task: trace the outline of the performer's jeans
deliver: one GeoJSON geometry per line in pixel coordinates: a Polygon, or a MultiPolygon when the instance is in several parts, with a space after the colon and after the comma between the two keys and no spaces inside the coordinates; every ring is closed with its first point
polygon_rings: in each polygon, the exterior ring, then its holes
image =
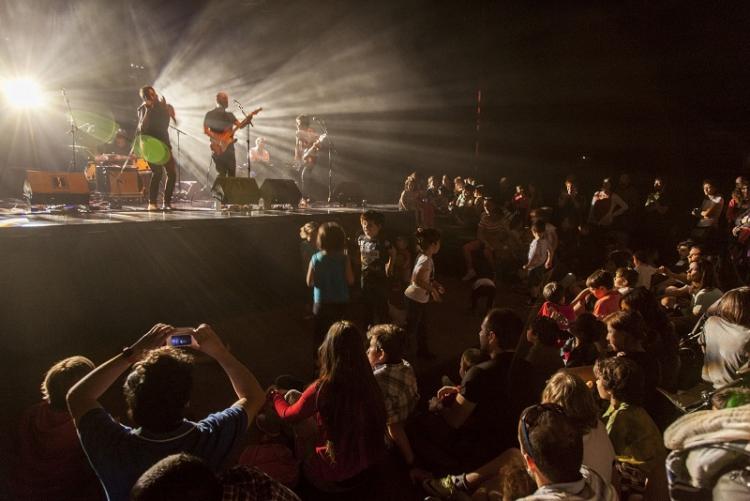
{"type": "Polygon", "coordinates": [[[218,156],[214,155],[213,158],[217,172],[220,177],[236,177],[236,158],[234,145],[230,145],[225,152],[218,156]]]}
{"type": "Polygon", "coordinates": [[[158,195],[163,174],[166,169],[167,179],[164,195],[164,205],[170,205],[172,194],[174,190],[176,179],[176,167],[174,159],[170,152],[170,158],[164,165],[148,164],[152,172],[152,176],[150,184],[149,197],[149,203],[153,204],[157,204],[158,195]]]}

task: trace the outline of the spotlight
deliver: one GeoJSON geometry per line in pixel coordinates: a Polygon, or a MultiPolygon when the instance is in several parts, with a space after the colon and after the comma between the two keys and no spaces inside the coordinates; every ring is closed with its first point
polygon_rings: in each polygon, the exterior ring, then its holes
{"type": "Polygon", "coordinates": [[[3,81],[2,88],[7,102],[12,106],[19,109],[40,107],[43,103],[44,99],[42,91],[38,84],[32,80],[27,78],[18,78],[20,79],[8,80],[3,81]]]}

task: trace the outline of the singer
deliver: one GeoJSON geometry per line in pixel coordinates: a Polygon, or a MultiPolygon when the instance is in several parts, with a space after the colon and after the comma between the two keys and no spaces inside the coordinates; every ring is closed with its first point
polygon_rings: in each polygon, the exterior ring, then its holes
{"type": "Polygon", "coordinates": [[[222,177],[235,177],[236,173],[236,161],[234,143],[232,132],[235,127],[239,128],[241,124],[232,112],[227,111],[229,100],[228,95],[224,92],[219,92],[216,96],[216,107],[206,113],[204,120],[204,133],[211,138],[212,144],[212,158],[219,176],[222,177]],[[229,141],[225,139],[228,135],[231,139],[229,141]]]}
{"type": "Polygon", "coordinates": [[[174,158],[171,152],[171,147],[169,135],[169,128],[170,120],[176,121],[174,108],[166,102],[164,97],[159,98],[153,87],[149,86],[143,86],[139,93],[143,101],[138,110],[140,124],[141,141],[144,135],[156,139],[165,145],[168,152],[167,160],[150,158],[146,159],[153,174],[150,182],[148,210],[157,210],[157,202],[163,171],[166,170],[167,180],[164,192],[163,204],[163,210],[171,210],[171,199],[176,180],[176,170],[174,158]]]}

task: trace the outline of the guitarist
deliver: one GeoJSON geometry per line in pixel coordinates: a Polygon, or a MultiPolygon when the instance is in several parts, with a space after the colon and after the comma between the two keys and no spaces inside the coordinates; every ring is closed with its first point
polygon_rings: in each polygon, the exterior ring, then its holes
{"type": "Polygon", "coordinates": [[[294,156],[295,163],[299,167],[300,177],[300,188],[304,198],[309,198],[313,187],[314,181],[311,174],[317,162],[319,146],[318,140],[319,136],[311,126],[311,119],[309,115],[301,114],[296,119],[296,138],[294,156]]]}
{"type": "MultiPolygon", "coordinates": [[[[214,140],[221,140],[221,134],[240,124],[235,115],[227,110],[229,101],[228,96],[225,92],[219,92],[216,96],[216,107],[210,111],[206,113],[204,120],[204,133],[214,140]]],[[[219,175],[225,177],[235,177],[236,173],[236,163],[234,143],[232,141],[223,153],[217,154],[212,151],[212,157],[219,175]]]]}

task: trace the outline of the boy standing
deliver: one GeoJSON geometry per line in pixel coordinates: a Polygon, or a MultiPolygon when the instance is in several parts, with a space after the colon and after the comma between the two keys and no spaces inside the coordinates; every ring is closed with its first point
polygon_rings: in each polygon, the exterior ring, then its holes
{"type": "Polygon", "coordinates": [[[551,268],[552,252],[550,244],[546,238],[545,223],[540,220],[536,220],[532,226],[531,230],[534,237],[529,246],[528,257],[528,262],[522,267],[528,274],[528,284],[531,301],[535,301],[539,295],[539,290],[543,280],[545,272],[551,268]]]}
{"type": "Polygon", "coordinates": [[[361,260],[361,278],[362,298],[365,309],[365,325],[369,326],[389,322],[387,297],[388,293],[388,279],[392,274],[393,258],[396,254],[396,250],[387,239],[382,237],[382,229],[384,222],[384,217],[382,213],[370,210],[361,214],[360,219],[363,232],[358,238],[361,260]]]}
{"type": "Polygon", "coordinates": [[[404,428],[404,424],[416,405],[419,399],[416,376],[414,371],[407,361],[402,358],[406,335],[404,330],[392,324],[380,324],[370,329],[368,333],[369,346],[367,350],[368,359],[373,369],[374,376],[383,394],[387,416],[387,430],[389,438],[394,442],[399,449],[407,465],[412,466],[415,458],[414,454],[404,428]]]}

